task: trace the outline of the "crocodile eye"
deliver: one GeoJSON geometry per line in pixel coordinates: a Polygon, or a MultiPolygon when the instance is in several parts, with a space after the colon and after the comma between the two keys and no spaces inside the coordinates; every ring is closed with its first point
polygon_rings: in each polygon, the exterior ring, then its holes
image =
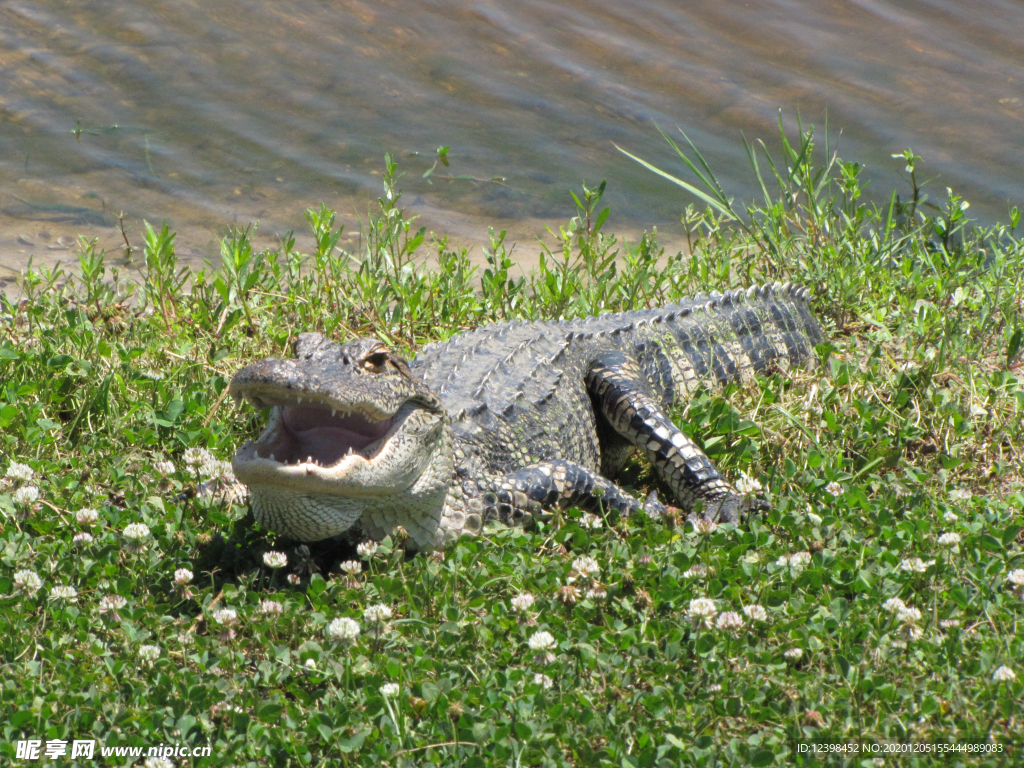
{"type": "Polygon", "coordinates": [[[370,354],[363,360],[363,367],[370,372],[379,373],[384,371],[389,356],[386,352],[383,351],[370,354]]]}

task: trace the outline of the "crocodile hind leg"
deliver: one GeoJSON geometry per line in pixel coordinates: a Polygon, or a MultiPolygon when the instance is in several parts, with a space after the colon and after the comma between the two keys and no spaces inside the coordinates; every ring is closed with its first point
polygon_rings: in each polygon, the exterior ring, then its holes
{"type": "Polygon", "coordinates": [[[587,511],[613,511],[628,515],[640,511],[641,505],[638,500],[598,473],[573,462],[555,459],[523,467],[498,478],[495,491],[483,494],[485,519],[497,519],[506,524],[522,524],[545,509],[574,506],[587,511]]]}
{"type": "Polygon", "coordinates": [[[636,361],[622,351],[604,353],[596,359],[587,374],[587,385],[598,411],[614,432],[643,452],[664,482],[670,487],[677,502],[688,511],[692,511],[698,502],[704,503],[704,517],[722,522],[738,522],[744,500],[696,444],[673,424],[660,404],[651,393],[647,378],[636,361]]]}

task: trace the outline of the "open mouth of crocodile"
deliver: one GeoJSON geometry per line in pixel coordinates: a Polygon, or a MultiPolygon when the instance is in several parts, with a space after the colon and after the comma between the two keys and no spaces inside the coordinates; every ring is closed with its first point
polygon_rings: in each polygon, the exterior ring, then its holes
{"type": "Polygon", "coordinates": [[[346,456],[357,454],[365,459],[372,459],[393,425],[393,417],[375,421],[359,413],[340,413],[324,405],[308,404],[308,405],[273,406],[267,429],[255,445],[257,457],[274,461],[286,466],[310,463],[325,467],[333,466],[346,456]]]}
{"type": "Polygon", "coordinates": [[[392,416],[368,408],[346,410],[334,403],[282,398],[275,402],[261,392],[258,397],[246,395],[258,407],[271,405],[269,423],[257,441],[248,442],[239,449],[233,461],[234,473],[239,480],[251,487],[274,486],[310,493],[330,493],[351,496],[368,496],[392,493],[408,485],[411,480],[407,458],[409,443],[418,431],[417,423],[432,415],[413,402],[404,403],[392,416]]]}

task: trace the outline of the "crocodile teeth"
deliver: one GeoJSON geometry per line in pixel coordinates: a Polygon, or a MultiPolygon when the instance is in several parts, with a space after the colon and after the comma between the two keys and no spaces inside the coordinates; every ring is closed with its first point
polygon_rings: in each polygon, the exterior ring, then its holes
{"type": "Polygon", "coordinates": [[[276,461],[275,455],[272,453],[269,454],[269,459],[272,461],[276,461]]]}
{"type": "Polygon", "coordinates": [[[332,408],[331,410],[331,414],[332,418],[336,416],[336,409],[332,408]]]}

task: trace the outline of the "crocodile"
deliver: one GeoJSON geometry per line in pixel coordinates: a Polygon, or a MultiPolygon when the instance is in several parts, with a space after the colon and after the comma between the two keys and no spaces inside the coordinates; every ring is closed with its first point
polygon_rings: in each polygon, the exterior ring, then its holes
{"type": "Polygon", "coordinates": [[[251,490],[251,508],[257,523],[288,538],[309,542],[335,537],[382,539],[402,525],[408,533],[406,548],[428,552],[463,534],[478,534],[489,520],[516,525],[560,507],[624,514],[665,512],[654,491],[643,503],[613,482],[629,456],[639,449],[682,508],[719,522],[737,522],[750,503],[671,420],[668,413],[697,389],[751,380],[755,374],[806,364],[823,338],[805,287],[778,283],[694,296],[669,306],[561,321],[495,323],[426,346],[409,362],[378,340],[360,338],[341,344],[316,333],[299,333],[291,359],[264,358],[240,370],[230,382],[230,395],[269,410],[269,422],[259,438],[240,447],[233,461],[234,474],[251,490]]]}

